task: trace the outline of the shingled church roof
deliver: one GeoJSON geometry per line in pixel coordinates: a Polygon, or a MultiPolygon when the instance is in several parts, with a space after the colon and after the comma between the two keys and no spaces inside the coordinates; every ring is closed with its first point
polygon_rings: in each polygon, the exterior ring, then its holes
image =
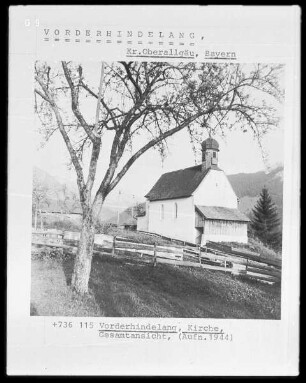
{"type": "Polygon", "coordinates": [[[196,210],[206,219],[213,220],[217,220],[234,221],[247,222],[251,220],[244,214],[237,209],[215,206],[202,206],[196,205],[196,210]]]}
{"type": "Polygon", "coordinates": [[[203,171],[202,169],[202,165],[195,166],[179,170],[163,174],[158,180],[151,190],[147,193],[145,197],[151,201],[178,198],[183,198],[191,196],[196,189],[208,173],[210,169],[222,171],[215,165],[213,165],[209,168],[203,171]]]}

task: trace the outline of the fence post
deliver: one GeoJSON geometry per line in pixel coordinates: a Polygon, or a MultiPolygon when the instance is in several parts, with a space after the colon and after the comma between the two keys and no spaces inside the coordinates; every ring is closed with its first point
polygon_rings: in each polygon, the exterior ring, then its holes
{"type": "Polygon", "coordinates": [[[112,256],[115,256],[115,252],[116,240],[116,236],[114,236],[113,239],[112,256]]]}
{"type": "Polygon", "coordinates": [[[154,255],[153,262],[153,266],[156,266],[157,262],[156,251],[156,243],[154,243],[154,255]]]}
{"type": "Polygon", "coordinates": [[[201,246],[200,244],[198,249],[199,257],[199,262],[201,265],[201,246]]]}
{"type": "Polygon", "coordinates": [[[247,258],[246,270],[246,274],[248,270],[249,258],[247,258]]]}

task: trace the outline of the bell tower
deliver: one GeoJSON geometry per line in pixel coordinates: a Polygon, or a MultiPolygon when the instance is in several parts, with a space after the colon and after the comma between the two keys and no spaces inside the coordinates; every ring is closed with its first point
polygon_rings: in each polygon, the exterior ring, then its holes
{"type": "Polygon", "coordinates": [[[209,138],[205,140],[201,143],[202,149],[202,171],[207,170],[207,169],[218,165],[218,159],[219,145],[218,143],[215,139],[209,138]]]}

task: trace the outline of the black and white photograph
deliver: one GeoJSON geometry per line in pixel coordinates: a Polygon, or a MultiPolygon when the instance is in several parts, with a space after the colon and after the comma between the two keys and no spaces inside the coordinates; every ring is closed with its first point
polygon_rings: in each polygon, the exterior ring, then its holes
{"type": "Polygon", "coordinates": [[[283,79],[285,68],[279,64],[186,63],[182,62],[49,62],[37,61],[35,65],[35,103],[37,142],[37,153],[33,174],[31,315],[138,317],[173,317],[271,319],[281,319],[282,213],[283,158],[282,147],[283,79]]]}
{"type": "Polygon", "coordinates": [[[27,376],[297,376],[299,372],[300,252],[300,27],[301,9],[297,6],[96,6],[11,6],[9,13],[8,170],[7,277],[7,375],[27,376]]]}

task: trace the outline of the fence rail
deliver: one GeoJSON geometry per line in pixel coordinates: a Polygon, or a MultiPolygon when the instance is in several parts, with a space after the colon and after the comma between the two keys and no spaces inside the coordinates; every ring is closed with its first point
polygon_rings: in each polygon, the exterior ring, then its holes
{"type": "MultiPolygon", "coordinates": [[[[273,283],[277,282],[281,280],[281,261],[276,259],[268,259],[264,256],[247,250],[247,251],[233,247],[212,242],[208,242],[205,247],[180,241],[182,244],[178,245],[179,241],[173,242],[169,246],[134,242],[136,241],[124,237],[99,234],[95,236],[94,252],[96,255],[109,254],[119,257],[124,256],[132,257],[145,262],[167,264],[190,267],[199,267],[214,270],[229,272],[235,275],[240,275],[266,282],[273,283]]],[[[32,233],[32,242],[34,245],[61,248],[75,252],[79,241],[80,233],[70,232],[50,231],[37,231],[32,233]]]]}

